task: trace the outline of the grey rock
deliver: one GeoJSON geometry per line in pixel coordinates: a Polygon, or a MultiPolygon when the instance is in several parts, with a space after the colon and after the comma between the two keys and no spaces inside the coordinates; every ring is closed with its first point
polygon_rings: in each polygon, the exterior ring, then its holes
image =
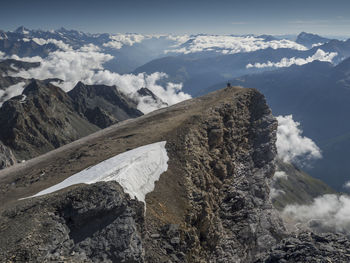
{"type": "Polygon", "coordinates": [[[95,85],[86,85],[81,82],[79,82],[68,94],[73,100],[76,111],[86,118],[92,123],[101,128],[105,128],[120,121],[141,116],[144,114],[137,109],[137,103],[117,90],[117,86],[95,85]]]}
{"type": "Polygon", "coordinates": [[[5,261],[30,262],[64,261],[75,262],[143,262],[143,254],[142,239],[144,223],[144,211],[142,203],[131,199],[125,194],[119,184],[112,182],[109,183],[99,183],[89,186],[78,187],[63,194],[56,194],[26,201],[21,207],[14,210],[9,210],[2,214],[1,221],[2,226],[7,225],[7,231],[11,231],[11,236],[0,236],[0,247],[8,249],[0,251],[0,258],[5,261]]]}
{"type": "Polygon", "coordinates": [[[17,161],[11,150],[7,147],[0,141],[0,169],[3,169],[10,166],[14,165],[17,161]]]}
{"type": "Polygon", "coordinates": [[[308,262],[312,263],[325,262],[350,262],[350,255],[343,252],[350,246],[350,240],[341,235],[333,234],[316,234],[309,232],[303,232],[296,235],[284,239],[278,244],[273,247],[273,248],[262,255],[254,262],[259,263],[284,262],[308,262]]]}

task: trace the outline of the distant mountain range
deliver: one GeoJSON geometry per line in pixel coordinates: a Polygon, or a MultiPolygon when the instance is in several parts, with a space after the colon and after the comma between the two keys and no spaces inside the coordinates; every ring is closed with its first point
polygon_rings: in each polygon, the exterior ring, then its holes
{"type": "Polygon", "coordinates": [[[276,62],[283,58],[299,57],[305,58],[314,54],[318,47],[327,52],[337,52],[336,63],[350,55],[349,48],[350,42],[329,39],[316,35],[303,32],[298,35],[295,42],[289,39],[281,39],[270,35],[222,36],[200,34],[179,36],[167,35],[146,35],[130,33],[124,34],[93,34],[62,28],[50,31],[36,30],[31,30],[22,26],[14,31],[0,31],[0,51],[8,55],[16,55],[20,57],[31,57],[36,56],[45,57],[51,52],[69,47],[77,50],[85,45],[94,45],[102,52],[110,54],[116,58],[105,63],[105,68],[118,73],[162,71],[158,64],[166,63],[174,70],[164,70],[173,79],[189,81],[188,85],[197,84],[192,78],[197,79],[209,73],[211,69],[222,74],[212,73],[212,77],[222,80],[251,72],[255,69],[246,70],[247,63],[263,63],[267,59],[276,62]],[[226,61],[225,67],[220,65],[221,55],[228,55],[229,65],[226,61]],[[158,62],[147,63],[160,58],[166,58],[158,62]],[[229,55],[245,53],[245,56],[229,56],[229,55]],[[218,64],[210,65],[218,57],[218,64]],[[265,49],[268,53],[257,52],[265,49]],[[189,74],[190,81],[185,77],[189,74]],[[331,45],[325,45],[331,41],[331,45]],[[305,52],[293,52],[295,51],[307,51],[305,52]],[[172,60],[174,56],[178,59],[172,60]]]}
{"type": "Polygon", "coordinates": [[[332,39],[325,38],[318,35],[304,32],[301,32],[297,37],[296,42],[309,48],[310,48],[324,44],[330,41],[332,39]]]}
{"type": "Polygon", "coordinates": [[[173,56],[156,59],[137,68],[133,73],[145,72],[149,74],[158,71],[162,71],[168,74],[171,81],[178,82],[182,82],[184,86],[184,90],[194,96],[203,94],[199,91],[208,86],[224,81],[247,74],[251,74],[279,69],[276,67],[262,67],[258,68],[254,67],[250,68],[246,65],[258,63],[266,63],[269,61],[273,63],[277,63],[283,60],[295,58],[306,60],[316,54],[319,49],[329,53],[333,52],[338,54],[332,61],[335,64],[339,63],[344,59],[350,56],[350,40],[345,41],[335,40],[330,41],[307,50],[298,50],[287,48],[281,48],[277,49],[269,48],[254,51],[227,55],[219,54],[215,56],[209,57],[190,54],[184,54],[177,56],[173,56]]]}
{"type": "Polygon", "coordinates": [[[177,42],[170,39],[166,36],[152,36],[136,34],[122,34],[115,36],[111,34],[104,33],[98,34],[91,34],[73,30],[69,30],[62,28],[52,31],[34,30],[30,30],[24,27],[20,27],[14,31],[5,32],[0,30],[0,50],[8,55],[16,55],[20,57],[32,57],[36,56],[45,57],[51,52],[58,50],[64,45],[68,45],[75,50],[85,45],[93,44],[105,52],[116,57],[116,60],[111,61],[106,64],[106,68],[119,73],[127,73],[132,71],[137,67],[153,59],[161,56],[165,56],[164,51],[177,42]]]}

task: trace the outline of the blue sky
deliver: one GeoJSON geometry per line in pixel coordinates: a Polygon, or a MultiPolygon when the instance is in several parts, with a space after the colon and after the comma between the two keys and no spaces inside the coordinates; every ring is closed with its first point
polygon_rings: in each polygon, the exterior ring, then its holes
{"type": "Polygon", "coordinates": [[[154,33],[203,33],[226,34],[246,34],[250,33],[259,34],[294,34],[303,31],[318,33],[324,35],[350,35],[350,0],[344,0],[252,0],[203,0],[199,1],[169,0],[99,0],[70,0],[50,1],[34,0],[30,1],[16,0],[7,1],[3,0],[0,5],[0,28],[6,30],[13,30],[18,26],[23,25],[31,29],[55,29],[63,26],[69,29],[76,29],[88,32],[108,32],[112,33],[123,32],[154,33]]]}

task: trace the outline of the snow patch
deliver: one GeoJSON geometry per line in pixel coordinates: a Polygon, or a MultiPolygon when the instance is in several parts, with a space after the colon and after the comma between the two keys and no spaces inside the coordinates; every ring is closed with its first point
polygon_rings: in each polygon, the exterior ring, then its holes
{"type": "Polygon", "coordinates": [[[145,203],[145,196],[154,190],[154,185],[155,181],[159,180],[161,174],[166,171],[168,167],[167,162],[169,160],[165,146],[167,141],[163,141],[143,146],[120,154],[119,154],[96,165],[88,168],[78,173],[71,176],[60,183],[46,189],[30,197],[35,197],[48,194],[76,184],[91,184],[102,181],[116,181],[122,186],[125,192],[129,194],[131,198],[135,198],[145,203]]]}

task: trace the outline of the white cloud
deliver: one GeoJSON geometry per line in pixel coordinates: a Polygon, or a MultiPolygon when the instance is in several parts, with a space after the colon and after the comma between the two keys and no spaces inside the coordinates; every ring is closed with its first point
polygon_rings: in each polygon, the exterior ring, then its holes
{"type": "MultiPolygon", "coordinates": [[[[42,64],[36,68],[32,68],[27,71],[22,71],[14,75],[16,76],[20,76],[24,78],[34,78],[38,79],[57,78],[64,80],[60,87],[64,90],[68,91],[73,88],[76,83],[80,80],[84,81],[92,78],[95,73],[95,70],[103,70],[102,64],[113,58],[111,55],[93,51],[88,52],[81,50],[71,50],[67,51],[58,51],[52,52],[44,59],[38,57],[29,59],[32,61],[38,61],[42,64]]],[[[28,60],[26,59],[17,58],[21,60],[28,60]]]]}
{"type": "Polygon", "coordinates": [[[301,165],[306,164],[306,162],[312,159],[317,159],[322,158],[321,151],[317,145],[309,138],[302,136],[302,131],[300,128],[300,123],[294,121],[292,115],[285,116],[277,116],[278,123],[277,136],[276,146],[277,146],[278,157],[285,162],[297,163],[301,165]]]}
{"type": "Polygon", "coordinates": [[[276,67],[280,68],[283,67],[289,67],[293,65],[298,65],[298,66],[313,62],[313,61],[317,60],[325,62],[332,62],[333,60],[338,54],[337,52],[324,52],[323,50],[319,49],[315,52],[315,54],[304,59],[305,58],[294,58],[296,57],[288,58],[283,58],[278,62],[273,62],[269,61],[265,63],[258,63],[250,64],[246,65],[246,68],[257,68],[276,67]]]}
{"type": "Polygon", "coordinates": [[[132,46],[136,43],[138,43],[142,42],[145,38],[149,38],[150,36],[143,35],[139,34],[118,34],[116,35],[111,35],[110,38],[112,40],[108,42],[103,44],[104,47],[108,47],[116,49],[121,49],[124,45],[128,46],[132,46]]]}
{"type": "Polygon", "coordinates": [[[24,90],[25,82],[20,82],[14,85],[10,86],[3,90],[0,89],[0,107],[2,107],[2,104],[7,100],[11,99],[11,98],[22,94],[23,90],[24,90]]]}
{"type": "Polygon", "coordinates": [[[167,52],[183,53],[186,54],[205,51],[215,50],[222,53],[227,54],[232,54],[244,52],[250,52],[262,49],[273,48],[273,49],[284,48],[289,48],[299,50],[308,50],[305,46],[299,44],[293,41],[284,39],[280,40],[276,40],[266,41],[262,38],[258,38],[253,36],[234,36],[202,35],[195,36],[191,36],[189,40],[189,45],[178,48],[171,49],[166,51],[167,52]]]}
{"type": "Polygon", "coordinates": [[[66,91],[71,90],[79,80],[90,85],[95,84],[116,85],[119,90],[133,98],[139,102],[138,107],[144,114],[166,105],[155,102],[150,104],[148,98],[142,98],[137,94],[137,90],[143,87],[147,88],[153,92],[158,97],[169,105],[191,98],[190,95],[181,92],[182,84],[169,83],[164,87],[156,83],[161,79],[167,78],[166,74],[157,72],[150,75],[144,74],[132,75],[134,74],[126,74],[122,75],[108,71],[103,68],[103,64],[114,58],[111,55],[99,52],[99,48],[91,44],[83,47],[77,50],[70,49],[66,51],[58,51],[52,52],[45,58],[36,57],[34,58],[20,58],[17,56],[13,56],[15,59],[27,61],[37,61],[41,63],[41,66],[17,73],[13,76],[19,76],[25,78],[45,79],[50,78],[58,78],[63,80],[63,83],[54,83],[66,91]]]}
{"type": "Polygon", "coordinates": [[[342,186],[345,188],[350,190],[350,181],[348,181],[342,186]]]}
{"type": "Polygon", "coordinates": [[[308,205],[287,205],[283,211],[282,215],[299,223],[305,224],[309,227],[318,232],[336,232],[346,234],[350,234],[350,197],[345,195],[338,196],[333,194],[328,194],[315,198],[312,204],[308,205]]]}

